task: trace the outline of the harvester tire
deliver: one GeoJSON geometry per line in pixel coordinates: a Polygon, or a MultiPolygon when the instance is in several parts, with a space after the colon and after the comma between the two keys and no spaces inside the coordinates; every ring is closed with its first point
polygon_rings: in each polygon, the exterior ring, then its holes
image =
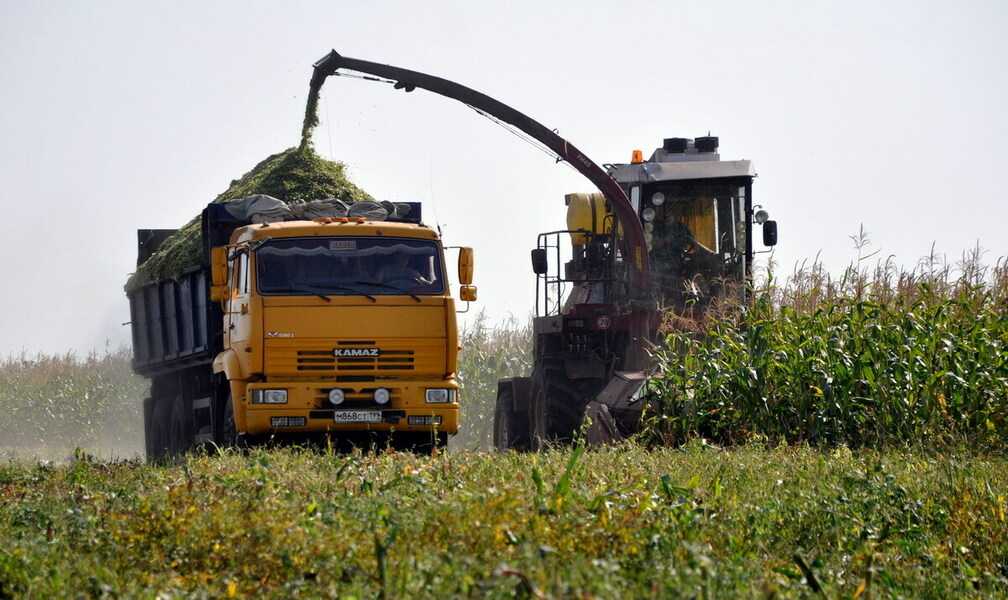
{"type": "Polygon", "coordinates": [[[575,438],[582,420],[586,402],[576,386],[568,379],[561,361],[546,362],[533,379],[531,398],[531,417],[532,423],[531,444],[534,451],[542,451],[555,444],[570,444],[575,438]]]}
{"type": "Polygon", "coordinates": [[[530,442],[530,425],[527,412],[514,410],[513,391],[505,390],[498,395],[494,413],[493,443],[495,448],[501,451],[505,451],[509,449],[520,450],[527,450],[530,442]]]}

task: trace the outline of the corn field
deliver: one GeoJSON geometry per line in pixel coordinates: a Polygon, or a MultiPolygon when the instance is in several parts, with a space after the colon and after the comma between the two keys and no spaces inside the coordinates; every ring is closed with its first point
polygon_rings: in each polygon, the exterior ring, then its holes
{"type": "MultiPolygon", "coordinates": [[[[757,286],[750,307],[718,307],[702,315],[670,317],[655,355],[656,373],[648,387],[652,405],[644,435],[651,443],[678,446],[698,438],[725,445],[759,442],[771,444],[866,447],[949,445],[1004,449],[1008,428],[1008,260],[986,267],[978,249],[952,265],[930,255],[909,272],[887,261],[866,269],[863,258],[835,278],[820,264],[803,265],[780,284],[768,269],[757,286]]],[[[131,372],[129,348],[79,355],[14,355],[0,361],[0,456],[12,454],[58,458],[68,456],[78,447],[100,455],[132,456],[142,451],[141,401],[149,383],[131,372]]],[[[513,318],[494,325],[483,312],[461,329],[458,374],[462,387],[462,429],[451,445],[462,450],[490,448],[497,379],[530,374],[532,358],[531,323],[513,318]]]]}
{"type": "Polygon", "coordinates": [[[648,433],[659,443],[677,445],[699,436],[725,445],[760,440],[771,443],[862,446],[948,444],[1004,448],[1008,425],[1008,261],[1000,259],[993,268],[982,264],[982,252],[978,248],[951,265],[932,254],[911,271],[897,268],[890,260],[867,269],[860,260],[835,279],[820,265],[802,266],[781,286],[768,273],[748,311],[722,310],[693,321],[693,329],[669,327],[656,356],[660,369],[650,388],[656,409],[648,433]]]}
{"type": "Polygon", "coordinates": [[[461,348],[458,359],[458,376],[462,390],[461,428],[452,445],[467,449],[489,449],[492,445],[493,416],[497,393],[497,380],[504,378],[530,375],[532,366],[532,337],[530,321],[521,322],[514,318],[495,324],[490,324],[485,312],[480,312],[474,320],[460,330],[459,335],[461,348]]]}
{"type": "Polygon", "coordinates": [[[115,350],[107,349],[102,355],[94,351],[84,358],[72,353],[52,356],[40,354],[30,355],[25,353],[0,360],[0,456],[10,455],[57,459],[69,457],[77,447],[100,456],[128,457],[143,453],[141,400],[149,387],[146,380],[132,373],[130,366],[131,352],[126,347],[115,350]]]}

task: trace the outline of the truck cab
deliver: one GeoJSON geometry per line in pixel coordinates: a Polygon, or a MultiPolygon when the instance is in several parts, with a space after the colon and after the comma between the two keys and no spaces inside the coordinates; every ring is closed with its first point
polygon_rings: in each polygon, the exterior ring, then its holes
{"type": "Polygon", "coordinates": [[[444,436],[458,432],[458,384],[455,378],[457,339],[455,302],[450,294],[443,248],[435,230],[416,223],[373,222],[362,219],[319,219],[243,226],[235,230],[229,244],[217,251],[229,255],[226,272],[213,275],[225,281],[217,289],[225,314],[223,350],[214,360],[214,373],[224,373],[230,383],[236,430],[252,436],[281,432],[340,432],[364,428],[375,431],[425,432],[434,427],[444,436]]]}

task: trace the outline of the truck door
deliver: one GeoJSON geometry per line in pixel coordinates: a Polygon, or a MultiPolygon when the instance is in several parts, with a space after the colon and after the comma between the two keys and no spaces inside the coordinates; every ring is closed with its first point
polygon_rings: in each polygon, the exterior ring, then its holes
{"type": "Polygon", "coordinates": [[[245,354],[241,349],[248,345],[250,333],[250,326],[249,311],[251,299],[250,292],[249,261],[248,254],[243,252],[231,262],[230,271],[231,292],[227,312],[226,345],[235,350],[239,357],[245,354]]]}

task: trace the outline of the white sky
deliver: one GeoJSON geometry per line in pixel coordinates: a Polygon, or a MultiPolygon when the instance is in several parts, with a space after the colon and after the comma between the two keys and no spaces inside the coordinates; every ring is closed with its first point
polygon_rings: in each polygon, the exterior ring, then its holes
{"type": "MultiPolygon", "coordinates": [[[[780,222],[779,275],[817,256],[833,271],[857,259],[850,238],[863,223],[880,255],[911,267],[934,247],[953,261],[979,242],[990,264],[1008,253],[1003,221],[1008,140],[1008,3],[1002,2],[541,2],[407,2],[289,1],[181,2],[0,0],[0,183],[7,224],[0,238],[0,353],[86,351],[129,341],[128,310],[122,286],[135,264],[136,228],[178,228],[258,161],[298,143],[312,63],[333,48],[345,55],[405,67],[454,80],[488,94],[555,129],[599,163],[628,161],[633,148],[648,154],[666,137],[720,136],[722,159],[752,159],[759,173],[753,196],[780,222]]],[[[383,200],[423,200],[427,222],[439,221],[447,244],[475,246],[479,304],[495,319],[527,316],[534,301],[529,257],[537,232],[563,228],[563,193],[593,190],[584,178],[462,105],[421,91],[407,95],[384,85],[330,77],[323,90],[322,121],[315,138],[319,154],[348,163],[353,181],[383,200]]]]}

